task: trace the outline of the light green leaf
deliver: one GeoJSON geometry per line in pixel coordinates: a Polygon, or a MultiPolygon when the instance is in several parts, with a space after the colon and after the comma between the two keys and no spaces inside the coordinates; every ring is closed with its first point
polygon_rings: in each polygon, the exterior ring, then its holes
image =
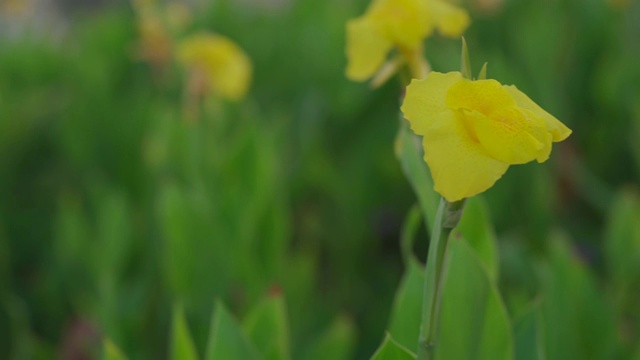
{"type": "Polygon", "coordinates": [[[418,199],[425,221],[428,232],[435,219],[440,197],[433,189],[433,181],[426,163],[423,159],[423,152],[420,138],[411,131],[407,121],[401,118],[401,122],[395,142],[395,153],[401,164],[406,177],[417,195],[418,199]]]}
{"type": "Polygon", "coordinates": [[[461,62],[461,72],[465,78],[470,80],[472,79],[472,75],[470,59],[469,53],[466,41],[464,37],[462,37],[462,41],[461,62]]]}
{"type": "Polygon", "coordinates": [[[583,264],[572,254],[567,239],[557,233],[551,237],[551,258],[549,263],[542,268],[544,301],[542,309],[543,313],[545,341],[548,359],[552,360],[575,359],[590,359],[597,360],[611,359],[615,337],[613,318],[610,308],[602,295],[602,291],[596,287],[594,280],[583,264]]]}
{"type": "Polygon", "coordinates": [[[490,279],[494,282],[497,280],[499,269],[499,260],[497,248],[497,239],[488,214],[488,209],[481,196],[476,196],[467,200],[461,220],[456,229],[473,249],[483,263],[487,270],[490,279]]]}
{"type": "Polygon", "coordinates": [[[524,313],[514,322],[515,326],[514,334],[515,336],[516,360],[546,360],[544,344],[544,338],[542,320],[542,315],[539,304],[535,304],[528,310],[524,313]]]}
{"type": "Polygon", "coordinates": [[[286,313],[286,308],[283,297],[279,294],[272,295],[270,294],[257,304],[249,313],[243,323],[244,329],[249,337],[266,360],[283,360],[290,359],[290,338],[286,313]]]}
{"type": "Polygon", "coordinates": [[[391,335],[387,334],[383,342],[371,358],[371,360],[415,360],[416,356],[410,351],[394,340],[391,335]]]}
{"type": "Polygon", "coordinates": [[[334,320],[327,330],[323,332],[317,340],[310,346],[309,350],[304,352],[308,355],[304,358],[307,360],[323,360],[327,359],[336,360],[344,360],[351,359],[356,342],[356,337],[355,328],[353,322],[348,318],[340,316],[334,320]]]}
{"type": "Polygon", "coordinates": [[[450,239],[447,271],[443,286],[441,303],[440,330],[435,346],[435,358],[443,360],[469,360],[473,359],[484,360],[494,360],[513,359],[513,342],[510,324],[504,304],[496,287],[490,279],[484,266],[473,250],[463,239],[450,239]]]}
{"type": "Polygon", "coordinates": [[[422,302],[424,290],[424,268],[415,260],[413,259],[408,263],[395,296],[388,327],[391,336],[401,345],[409,349],[414,349],[418,343],[422,310],[422,302]]]}
{"type": "Polygon", "coordinates": [[[128,358],[124,354],[110,339],[106,338],[103,343],[103,353],[102,360],[125,360],[128,358]]]}
{"type": "Polygon", "coordinates": [[[221,302],[216,302],[215,313],[212,319],[212,323],[207,347],[206,360],[257,360],[262,359],[253,344],[250,343],[249,339],[237,322],[227,310],[221,302]]]}
{"type": "Polygon", "coordinates": [[[170,359],[175,360],[197,360],[198,357],[193,340],[189,332],[188,326],[185,318],[184,311],[181,306],[175,305],[173,312],[173,326],[171,340],[171,348],[170,359]]]}
{"type": "Polygon", "coordinates": [[[482,67],[480,71],[477,79],[480,80],[485,80],[487,76],[487,67],[488,63],[486,62],[485,62],[482,67]]]}

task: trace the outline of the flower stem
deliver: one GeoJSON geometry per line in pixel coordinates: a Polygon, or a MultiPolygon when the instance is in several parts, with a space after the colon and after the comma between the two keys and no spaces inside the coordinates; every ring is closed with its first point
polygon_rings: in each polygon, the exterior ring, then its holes
{"type": "Polygon", "coordinates": [[[422,311],[422,317],[419,341],[417,355],[417,360],[431,360],[436,339],[443,279],[443,275],[445,266],[445,258],[448,242],[449,235],[458,223],[462,214],[464,206],[464,200],[451,203],[442,198],[439,205],[431,236],[427,261],[425,269],[425,278],[422,311]]]}

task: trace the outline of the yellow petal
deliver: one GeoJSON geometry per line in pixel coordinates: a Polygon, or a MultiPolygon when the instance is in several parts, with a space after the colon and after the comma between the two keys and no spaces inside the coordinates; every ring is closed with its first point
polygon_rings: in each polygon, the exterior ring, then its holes
{"type": "Polygon", "coordinates": [[[425,152],[424,158],[429,166],[434,182],[434,189],[450,202],[473,196],[490,188],[506,171],[509,165],[491,157],[482,146],[471,138],[460,118],[461,112],[446,111],[438,114],[437,119],[423,138],[423,145],[425,152]]]}
{"type": "Polygon", "coordinates": [[[503,87],[500,83],[492,79],[472,81],[465,79],[452,85],[447,92],[446,97],[447,106],[452,109],[467,109],[477,111],[491,118],[491,114],[501,109],[514,107],[516,103],[510,94],[503,87]]]}
{"type": "Polygon", "coordinates": [[[207,87],[212,92],[222,97],[234,100],[238,100],[243,97],[248,89],[252,73],[251,62],[245,53],[234,43],[225,37],[208,33],[199,33],[184,39],[180,44],[178,51],[178,59],[185,67],[205,74],[207,87]]]}
{"type": "Polygon", "coordinates": [[[447,90],[454,84],[463,80],[462,74],[458,72],[441,73],[437,72],[430,72],[426,78],[421,80],[414,79],[406,89],[406,94],[401,109],[406,119],[410,122],[412,130],[419,135],[425,135],[427,131],[433,124],[436,120],[438,114],[447,110],[446,101],[446,96],[447,90]]]}
{"type": "Polygon", "coordinates": [[[428,36],[433,30],[432,18],[425,0],[376,0],[368,10],[366,15],[371,21],[377,25],[379,29],[389,41],[402,48],[413,50],[420,46],[424,38],[428,36]]]}
{"type": "Polygon", "coordinates": [[[553,116],[540,107],[525,94],[514,86],[510,86],[504,86],[505,90],[510,94],[519,106],[532,112],[536,115],[544,120],[547,129],[552,135],[554,142],[558,142],[567,138],[572,132],[572,131],[561,122],[553,116]]]}
{"type": "Polygon", "coordinates": [[[442,35],[450,37],[457,37],[461,36],[470,24],[470,19],[468,13],[462,8],[442,0],[432,0],[427,2],[431,13],[435,23],[435,26],[442,35]]]}
{"type": "Polygon", "coordinates": [[[393,46],[392,42],[383,35],[375,24],[366,17],[362,17],[351,20],[347,23],[347,33],[346,52],[348,61],[346,75],[350,79],[356,81],[363,81],[371,77],[385,61],[387,53],[393,46]]]}
{"type": "Polygon", "coordinates": [[[463,110],[465,122],[473,128],[475,135],[482,146],[493,158],[509,164],[522,164],[537,159],[544,161],[548,157],[551,147],[551,136],[546,130],[545,124],[541,119],[523,114],[518,108],[512,107],[499,110],[493,114],[498,118],[491,118],[472,110],[463,110]]]}

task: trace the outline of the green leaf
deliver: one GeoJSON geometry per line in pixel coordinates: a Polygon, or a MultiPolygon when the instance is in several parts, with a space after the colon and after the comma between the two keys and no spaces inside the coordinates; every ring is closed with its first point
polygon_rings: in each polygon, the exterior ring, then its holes
{"type": "Polygon", "coordinates": [[[255,306],[249,313],[245,319],[243,325],[247,334],[264,358],[268,360],[283,360],[290,359],[290,338],[286,313],[286,307],[283,298],[280,294],[272,295],[270,294],[255,306]]]}
{"type": "Polygon", "coordinates": [[[420,207],[418,205],[414,205],[409,211],[405,219],[402,230],[401,239],[401,251],[404,263],[407,267],[412,260],[416,260],[413,250],[416,234],[420,225],[421,215],[420,207]]]}
{"type": "Polygon", "coordinates": [[[394,340],[391,335],[387,334],[382,344],[376,351],[371,358],[371,360],[415,360],[416,356],[410,351],[394,340]]]}
{"type": "Polygon", "coordinates": [[[124,354],[110,339],[106,338],[103,343],[103,353],[102,360],[125,360],[128,358],[124,354]]]}
{"type": "Polygon", "coordinates": [[[445,360],[489,359],[494,360],[513,359],[513,342],[510,324],[505,307],[496,286],[490,279],[486,270],[481,261],[470,246],[462,239],[451,238],[447,267],[442,292],[440,319],[440,331],[435,346],[435,358],[445,360]]]}
{"type": "Polygon", "coordinates": [[[390,334],[398,343],[407,348],[413,349],[417,346],[419,337],[422,308],[422,302],[424,290],[424,269],[417,261],[412,259],[408,264],[395,296],[391,312],[390,321],[388,327],[390,334]]]}
{"type": "Polygon", "coordinates": [[[464,37],[462,37],[461,63],[461,72],[463,76],[467,79],[471,80],[472,78],[471,66],[469,53],[466,41],[464,37]]]}
{"type": "Polygon", "coordinates": [[[551,247],[551,258],[549,263],[542,268],[544,301],[542,307],[544,322],[545,343],[549,360],[572,359],[611,359],[615,337],[613,318],[610,307],[606,302],[601,290],[597,288],[592,276],[581,262],[573,254],[569,247],[567,239],[555,233],[550,239],[551,247]]]}
{"type": "Polygon", "coordinates": [[[356,334],[353,322],[348,318],[341,316],[334,320],[327,330],[323,332],[317,340],[311,345],[306,353],[305,360],[323,360],[327,359],[336,360],[344,360],[351,359],[356,342],[356,334]]]}
{"type": "Polygon", "coordinates": [[[542,315],[539,304],[536,304],[520,316],[515,322],[515,338],[516,360],[542,360],[546,359],[544,344],[543,323],[542,315]]]}
{"type": "Polygon", "coordinates": [[[420,138],[411,131],[407,120],[401,119],[401,124],[395,142],[395,153],[401,164],[406,177],[417,195],[418,199],[425,221],[428,232],[435,219],[440,197],[433,189],[433,181],[426,163],[423,159],[423,152],[420,138]]]}
{"type": "Polygon", "coordinates": [[[488,214],[488,209],[481,196],[476,196],[467,200],[461,220],[456,229],[473,249],[483,263],[487,270],[490,279],[494,282],[497,280],[499,269],[499,258],[497,248],[497,239],[488,214]]]}
{"type": "Polygon", "coordinates": [[[217,302],[215,309],[215,313],[213,318],[207,347],[206,360],[257,360],[262,359],[253,344],[250,343],[249,339],[237,322],[227,310],[221,302],[217,302]]]}
{"type": "Polygon", "coordinates": [[[189,332],[188,326],[185,318],[184,311],[181,306],[175,305],[173,312],[173,325],[171,341],[171,348],[170,359],[175,360],[194,360],[198,359],[197,354],[193,340],[189,332]]]}
{"type": "Polygon", "coordinates": [[[485,80],[487,76],[487,67],[488,63],[486,62],[485,62],[482,67],[480,71],[477,79],[480,80],[485,80]]]}
{"type": "Polygon", "coordinates": [[[629,191],[623,191],[618,196],[614,203],[610,212],[605,233],[605,252],[607,267],[619,297],[621,301],[635,290],[640,281],[640,200],[637,193],[629,191]]]}

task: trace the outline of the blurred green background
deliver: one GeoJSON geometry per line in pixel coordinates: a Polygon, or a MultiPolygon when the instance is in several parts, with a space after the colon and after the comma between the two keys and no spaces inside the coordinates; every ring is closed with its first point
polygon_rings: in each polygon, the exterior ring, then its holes
{"type": "MultiPolygon", "coordinates": [[[[161,68],[135,57],[139,39],[136,15],[129,2],[0,0],[0,356],[9,359],[93,359],[107,336],[132,359],[168,359],[173,305],[183,306],[197,352],[204,353],[214,302],[219,298],[236,318],[243,318],[260,299],[280,293],[285,301],[292,359],[364,359],[371,355],[383,337],[402,270],[399,237],[404,217],[416,200],[392,149],[397,131],[400,85],[394,81],[375,91],[345,79],[344,22],[365,12],[367,0],[216,0],[192,5],[192,20],[180,34],[206,29],[228,36],[247,52],[255,68],[249,95],[239,103],[216,102],[205,107],[198,122],[183,119],[184,73],[173,64],[161,68]]],[[[463,2],[473,20],[466,34],[474,73],[487,60],[489,77],[515,85],[574,130],[569,140],[555,146],[550,162],[514,166],[485,196],[499,243],[501,265],[499,284],[510,313],[516,318],[528,304],[556,286],[560,301],[558,339],[571,332],[584,346],[595,332],[605,350],[586,353],[588,359],[640,358],[640,131],[640,3],[633,1],[575,0],[478,0],[463,2]],[[551,280],[539,263],[563,268],[555,244],[565,242],[580,279],[551,280]],[[562,318],[564,308],[578,311],[573,322],[562,318]],[[603,318],[599,323],[583,319],[584,312],[603,318]]],[[[444,72],[459,69],[460,41],[434,37],[427,40],[425,52],[435,70],[444,72]]],[[[428,236],[421,228],[415,251],[424,260],[428,236]]],[[[547,359],[569,359],[550,350],[547,359]]],[[[589,347],[576,346],[575,355],[589,347]]]]}

